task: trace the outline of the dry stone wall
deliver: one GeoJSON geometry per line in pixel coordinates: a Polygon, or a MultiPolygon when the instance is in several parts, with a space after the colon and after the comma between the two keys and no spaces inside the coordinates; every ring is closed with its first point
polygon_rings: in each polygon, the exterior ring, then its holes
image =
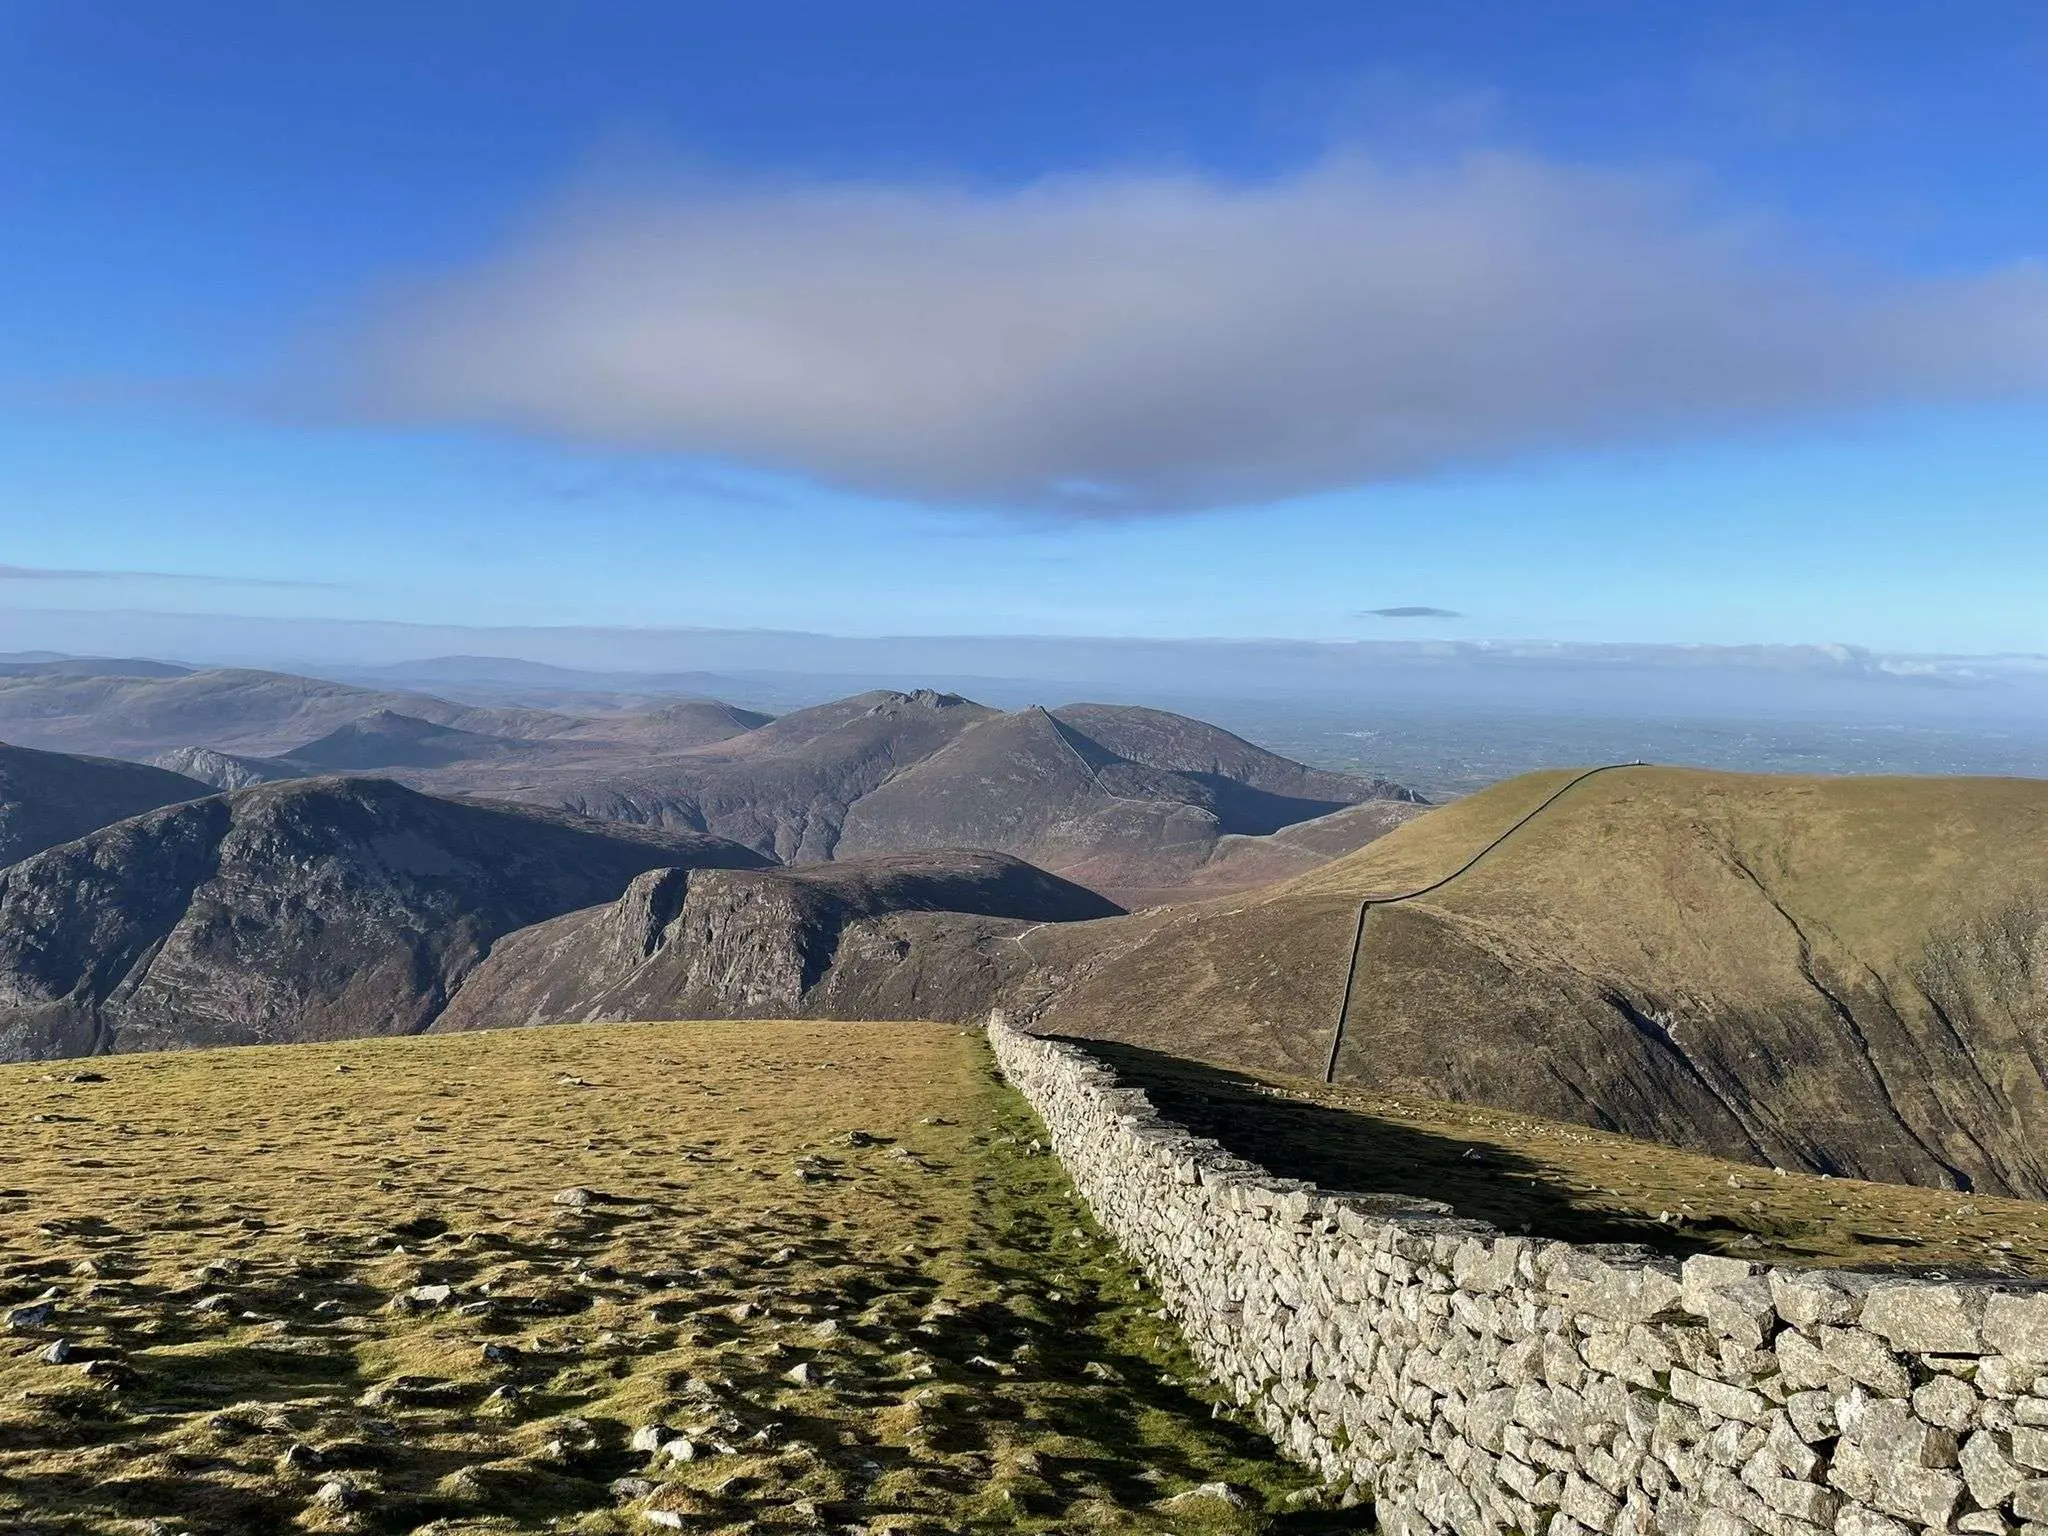
{"type": "Polygon", "coordinates": [[[1331,1193],[1273,1175],[1162,1119],[1147,1099],[1077,1047],[1027,1034],[994,1019],[988,1032],[1001,1070],[1035,1107],[1079,1193],[1150,1278],[1204,1367],[1292,1457],[1315,1466],[1330,1485],[1375,1502],[1382,1529],[1397,1533],[1673,1533],[1677,1536],[1905,1536],[1909,1531],[2048,1536],[2048,1288],[1774,1268],[1708,1255],[1674,1263],[1641,1249],[1585,1246],[1512,1235],[1409,1197],[1331,1193]]]}

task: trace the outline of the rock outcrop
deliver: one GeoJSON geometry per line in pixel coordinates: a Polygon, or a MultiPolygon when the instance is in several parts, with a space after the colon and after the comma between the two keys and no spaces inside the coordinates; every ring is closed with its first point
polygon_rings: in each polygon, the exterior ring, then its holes
{"type": "Polygon", "coordinates": [[[429,1023],[492,944],[507,933],[614,896],[637,874],[658,866],[754,867],[765,861],[749,850],[703,835],[601,825],[539,808],[448,802],[377,779],[312,779],[214,796],[133,817],[0,870],[0,1059],[16,1060],[140,1049],[317,1039],[417,1031],[429,1023]]]}
{"type": "Polygon", "coordinates": [[[1120,909],[1094,893],[1006,855],[948,851],[774,870],[662,869],[638,876],[615,903],[561,917],[509,936],[473,974],[434,1027],[455,1030],[575,1021],[707,1017],[978,1018],[1003,985],[1029,968],[1029,955],[1015,936],[1034,927],[1114,916],[1120,909]]]}
{"type": "Polygon", "coordinates": [[[319,771],[286,758],[249,757],[202,747],[186,747],[152,756],[150,764],[191,778],[215,791],[233,791],[264,783],[317,775],[319,771]]]}

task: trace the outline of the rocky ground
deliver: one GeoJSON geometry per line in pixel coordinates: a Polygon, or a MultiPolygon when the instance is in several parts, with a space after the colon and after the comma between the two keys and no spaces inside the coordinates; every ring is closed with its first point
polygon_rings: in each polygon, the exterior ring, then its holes
{"type": "Polygon", "coordinates": [[[932,1025],[607,1025],[135,1057],[0,1069],[0,1317],[0,1530],[19,1532],[516,1531],[1250,1531],[1348,1529],[1361,1512],[1324,1511],[1304,1476],[1212,1404],[1152,1299],[1080,1210],[1021,1103],[992,1079],[979,1037],[932,1025]]]}

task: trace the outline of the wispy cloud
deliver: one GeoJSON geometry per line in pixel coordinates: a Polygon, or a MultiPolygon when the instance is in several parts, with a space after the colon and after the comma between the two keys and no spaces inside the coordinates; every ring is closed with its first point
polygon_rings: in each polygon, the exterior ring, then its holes
{"type": "Polygon", "coordinates": [[[337,584],[326,582],[213,574],[141,570],[65,568],[0,564],[0,581],[55,582],[138,581],[188,583],[221,586],[276,588],[331,589],[337,584]]]}
{"type": "Polygon", "coordinates": [[[1465,617],[1461,612],[1446,608],[1423,605],[1399,605],[1365,610],[1358,616],[1389,619],[1417,619],[1432,618],[1455,619],[1465,617]]]}
{"type": "Polygon", "coordinates": [[[495,259],[427,281],[390,305],[364,345],[356,381],[370,409],[401,420],[507,424],[575,441],[657,448],[919,502],[1119,514],[1245,504],[1547,451],[1643,441],[1843,408],[2048,391],[2048,269],[2031,263],[1938,279],[1848,274],[1808,259],[1781,229],[1714,213],[1678,182],[1479,154],[1433,170],[1395,173],[1355,156],[1250,186],[1172,174],[1069,178],[996,193],[917,185],[719,186],[568,200],[495,259]]]}

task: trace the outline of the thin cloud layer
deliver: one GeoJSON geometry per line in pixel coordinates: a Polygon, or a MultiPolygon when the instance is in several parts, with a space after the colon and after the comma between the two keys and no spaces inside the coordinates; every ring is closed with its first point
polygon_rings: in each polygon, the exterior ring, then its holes
{"type": "Polygon", "coordinates": [[[1398,605],[1366,610],[1359,616],[1392,619],[1413,619],[1432,618],[1455,619],[1465,617],[1460,611],[1428,605],[1398,605]]]}
{"type": "Polygon", "coordinates": [[[1257,187],[1162,175],[1063,180],[998,194],[918,187],[725,188],[566,204],[498,258],[419,287],[378,325],[362,377],[372,408],[404,419],[509,425],[578,440],[701,455],[917,502],[1113,514],[1181,511],[1270,500],[1550,450],[1628,443],[1846,407],[2007,395],[2048,389],[2048,273],[2030,263],[1950,281],[1854,279],[1798,261],[1764,230],[1706,217],[1669,185],[1493,156],[1429,174],[1393,175],[1351,158],[1257,187]]]}
{"type": "Polygon", "coordinates": [[[278,588],[331,588],[333,583],[270,578],[248,577],[214,574],[115,569],[62,568],[0,564],[0,581],[55,581],[59,582],[132,581],[173,582],[228,586],[278,588]]]}

